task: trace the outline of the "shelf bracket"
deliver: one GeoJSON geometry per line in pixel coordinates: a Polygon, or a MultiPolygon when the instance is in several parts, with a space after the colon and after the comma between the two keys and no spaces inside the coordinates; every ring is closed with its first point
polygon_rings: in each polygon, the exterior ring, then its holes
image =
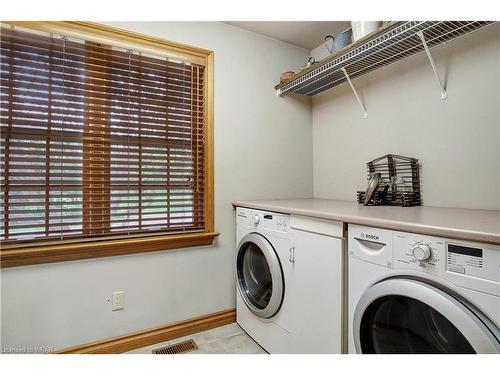
{"type": "Polygon", "coordinates": [[[365,120],[368,116],[366,109],[357,92],[356,89],[352,83],[350,78],[344,66],[343,68],[342,66],[341,70],[344,74],[353,92],[355,97],[363,111],[363,114],[362,116],[365,120]]]}
{"type": "Polygon", "coordinates": [[[434,61],[422,31],[418,31],[416,34],[420,37],[421,40],[428,58],[434,73],[435,78],[441,90],[441,99],[445,99],[447,98],[447,94],[444,85],[443,85],[435,66],[434,61]]]}

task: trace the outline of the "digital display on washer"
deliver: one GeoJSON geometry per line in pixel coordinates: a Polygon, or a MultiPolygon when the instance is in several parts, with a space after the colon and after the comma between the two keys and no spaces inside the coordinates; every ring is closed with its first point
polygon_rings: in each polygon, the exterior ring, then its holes
{"type": "Polygon", "coordinates": [[[273,216],[269,214],[265,214],[264,217],[264,219],[268,219],[272,220],[273,216]]]}
{"type": "Polygon", "coordinates": [[[450,244],[448,244],[448,253],[452,253],[465,255],[482,258],[482,254],[483,250],[479,248],[475,248],[456,245],[450,244]]]}

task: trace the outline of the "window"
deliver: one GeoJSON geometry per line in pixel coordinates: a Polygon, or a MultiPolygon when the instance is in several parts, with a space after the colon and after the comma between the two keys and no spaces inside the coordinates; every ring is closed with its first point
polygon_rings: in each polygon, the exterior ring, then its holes
{"type": "MultiPolygon", "coordinates": [[[[119,38],[116,44],[109,43],[116,30],[80,23],[78,32],[68,23],[59,22],[53,33],[50,23],[36,23],[36,31],[10,25],[1,28],[0,147],[1,153],[0,239],[2,246],[2,266],[28,264],[208,244],[214,239],[213,220],[211,107],[211,54],[202,51],[190,58],[190,47],[185,51],[177,45],[172,49],[173,57],[157,55],[140,45],[141,37],[126,35],[133,43],[129,49],[119,38]],[[81,39],[81,27],[88,33],[95,29],[101,33],[101,38],[81,39]]],[[[148,39],[147,47],[162,42],[148,39]]]]}

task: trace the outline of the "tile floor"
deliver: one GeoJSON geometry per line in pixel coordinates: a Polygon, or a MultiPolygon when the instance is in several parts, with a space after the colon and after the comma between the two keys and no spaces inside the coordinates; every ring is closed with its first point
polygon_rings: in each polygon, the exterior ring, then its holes
{"type": "Polygon", "coordinates": [[[134,350],[125,354],[151,354],[153,349],[162,347],[186,340],[194,339],[199,349],[185,354],[265,354],[266,352],[235,323],[210,330],[164,342],[134,350]]]}

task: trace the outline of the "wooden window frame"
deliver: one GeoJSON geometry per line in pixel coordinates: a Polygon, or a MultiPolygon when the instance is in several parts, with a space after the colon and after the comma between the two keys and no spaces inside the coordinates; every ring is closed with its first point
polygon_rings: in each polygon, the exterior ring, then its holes
{"type": "Polygon", "coordinates": [[[212,51],[169,41],[158,38],[92,22],[70,21],[2,21],[2,23],[20,27],[82,39],[173,58],[205,66],[205,161],[204,165],[205,193],[204,231],[184,234],[161,234],[149,236],[139,236],[125,238],[121,236],[97,240],[92,239],[80,242],[47,244],[34,242],[21,245],[4,245],[0,250],[0,267],[10,267],[121,255],[211,245],[219,233],[214,230],[214,178],[213,121],[214,91],[213,75],[214,55],[212,51]]]}

